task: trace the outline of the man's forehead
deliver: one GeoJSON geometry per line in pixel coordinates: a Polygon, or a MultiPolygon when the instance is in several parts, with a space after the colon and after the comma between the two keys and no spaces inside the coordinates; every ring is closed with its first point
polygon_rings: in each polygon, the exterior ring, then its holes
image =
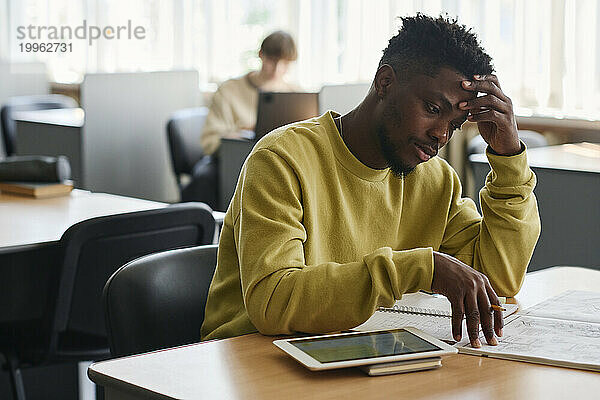
{"type": "Polygon", "coordinates": [[[455,108],[459,102],[476,98],[478,93],[465,90],[462,85],[462,81],[468,80],[468,78],[454,70],[447,68],[441,68],[435,76],[430,76],[423,74],[416,75],[413,80],[413,88],[415,85],[424,93],[431,97],[441,100],[448,100],[455,108]]]}
{"type": "Polygon", "coordinates": [[[477,97],[477,93],[469,91],[464,90],[459,81],[457,86],[446,88],[441,88],[439,87],[431,89],[425,89],[424,92],[428,97],[442,101],[446,101],[450,103],[455,108],[459,103],[463,101],[467,101],[477,97]]]}

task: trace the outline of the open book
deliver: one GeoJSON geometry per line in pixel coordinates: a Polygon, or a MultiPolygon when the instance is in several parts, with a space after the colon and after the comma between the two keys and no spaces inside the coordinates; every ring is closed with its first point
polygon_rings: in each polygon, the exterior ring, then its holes
{"type": "MultiPolygon", "coordinates": [[[[392,308],[381,308],[374,313],[366,322],[354,328],[355,331],[363,331],[389,329],[400,328],[408,326],[413,326],[439,339],[453,343],[455,342],[452,335],[451,318],[451,305],[448,299],[441,295],[432,295],[420,292],[419,293],[407,294],[403,295],[402,299],[397,301],[392,308]]],[[[503,313],[505,318],[517,311],[519,305],[513,304],[502,304],[507,309],[503,313]]],[[[466,324],[463,320],[463,336],[466,336],[466,324]]]]}
{"type": "Polygon", "coordinates": [[[600,371],[600,293],[580,291],[568,291],[561,294],[528,309],[505,324],[503,331],[504,335],[498,339],[498,346],[488,346],[482,339],[482,347],[478,349],[472,348],[466,339],[457,344],[460,353],[531,362],[535,363],[600,371]]]}

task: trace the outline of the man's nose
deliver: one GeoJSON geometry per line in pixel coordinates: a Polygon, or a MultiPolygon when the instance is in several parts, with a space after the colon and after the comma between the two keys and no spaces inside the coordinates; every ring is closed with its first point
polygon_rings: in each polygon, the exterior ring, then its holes
{"type": "Polygon", "coordinates": [[[449,129],[447,124],[439,123],[429,129],[427,133],[429,137],[433,140],[435,140],[439,148],[443,147],[448,141],[449,137],[449,129]]]}

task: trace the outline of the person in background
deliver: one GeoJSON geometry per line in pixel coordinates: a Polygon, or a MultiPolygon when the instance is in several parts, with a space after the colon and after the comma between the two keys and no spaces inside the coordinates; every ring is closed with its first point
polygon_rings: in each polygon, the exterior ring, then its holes
{"type": "Polygon", "coordinates": [[[283,31],[276,31],[267,36],[262,42],[259,53],[262,65],[260,70],[250,72],[240,77],[231,79],[223,83],[214,94],[201,139],[201,143],[204,153],[209,155],[215,153],[219,146],[222,137],[239,137],[248,136],[249,131],[254,131],[259,91],[294,91],[296,88],[285,81],[284,77],[291,63],[297,59],[297,52],[295,43],[291,35],[283,31]]]}

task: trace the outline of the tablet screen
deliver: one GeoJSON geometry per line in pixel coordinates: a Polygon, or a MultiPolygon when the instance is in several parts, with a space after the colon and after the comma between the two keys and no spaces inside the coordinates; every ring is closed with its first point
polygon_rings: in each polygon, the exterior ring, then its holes
{"type": "Polygon", "coordinates": [[[290,341],[291,344],[312,357],[322,363],[345,361],[369,358],[381,357],[442,350],[438,347],[403,329],[389,331],[365,333],[361,334],[290,341]]]}

